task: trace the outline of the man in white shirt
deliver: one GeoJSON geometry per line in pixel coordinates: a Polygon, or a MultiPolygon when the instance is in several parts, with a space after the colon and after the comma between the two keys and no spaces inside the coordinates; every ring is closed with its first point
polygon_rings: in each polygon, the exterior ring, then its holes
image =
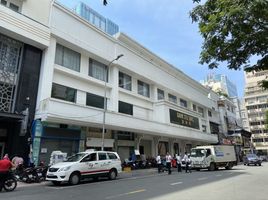
{"type": "Polygon", "coordinates": [[[166,165],[168,170],[168,174],[171,174],[171,162],[172,158],[170,154],[167,152],[166,159],[166,165]]]}
{"type": "Polygon", "coordinates": [[[161,158],[159,154],[156,158],[157,165],[158,169],[158,173],[162,172],[161,171],[161,166],[162,162],[161,164],[161,158]]]}
{"type": "Polygon", "coordinates": [[[177,162],[177,166],[178,172],[181,172],[181,159],[182,159],[180,155],[177,155],[176,158],[177,162]]]}

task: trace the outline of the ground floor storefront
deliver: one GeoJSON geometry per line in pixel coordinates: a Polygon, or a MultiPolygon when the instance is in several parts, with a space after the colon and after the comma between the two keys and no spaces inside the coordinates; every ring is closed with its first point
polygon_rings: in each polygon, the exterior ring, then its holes
{"type": "MultiPolygon", "coordinates": [[[[51,153],[54,151],[60,151],[66,153],[68,157],[75,153],[89,149],[101,150],[102,144],[102,128],[88,127],[71,126],[53,123],[46,123],[38,121],[35,125],[33,137],[32,152],[34,163],[39,165],[40,161],[50,164],[51,153]]],[[[199,145],[205,145],[209,143],[200,142],[195,140],[187,140],[180,138],[172,138],[156,135],[138,133],[116,130],[106,130],[104,134],[104,150],[118,152],[122,162],[123,162],[127,159],[132,160],[133,154],[138,153],[143,159],[154,158],[158,155],[164,156],[168,151],[171,155],[189,153],[192,147],[199,145]]]]}

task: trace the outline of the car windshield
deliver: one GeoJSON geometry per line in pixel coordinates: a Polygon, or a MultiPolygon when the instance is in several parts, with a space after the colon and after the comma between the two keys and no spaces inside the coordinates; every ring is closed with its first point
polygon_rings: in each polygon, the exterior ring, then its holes
{"type": "Polygon", "coordinates": [[[78,153],[74,155],[67,158],[68,159],[64,161],[66,162],[76,162],[82,159],[86,154],[84,153],[78,153]]]}
{"type": "Polygon", "coordinates": [[[248,154],[247,157],[250,158],[257,158],[257,155],[255,154],[248,154]]]}
{"type": "Polygon", "coordinates": [[[205,156],[205,150],[203,149],[192,149],[191,152],[191,157],[201,157],[205,156]]]}

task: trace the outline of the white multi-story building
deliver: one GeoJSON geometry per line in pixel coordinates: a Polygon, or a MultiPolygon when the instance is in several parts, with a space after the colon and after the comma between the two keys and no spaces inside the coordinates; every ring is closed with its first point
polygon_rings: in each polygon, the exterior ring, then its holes
{"type": "MultiPolygon", "coordinates": [[[[103,140],[105,149],[111,149],[117,151],[123,159],[128,158],[136,149],[147,156],[154,156],[158,154],[189,152],[193,146],[218,142],[217,132],[220,121],[216,101],[209,97],[210,91],[178,69],[168,63],[123,33],[118,33],[112,36],[59,3],[48,0],[40,2],[33,0],[22,1],[18,0],[20,13],[8,11],[6,6],[13,8],[9,0],[4,8],[0,7],[1,11],[5,8],[5,13],[13,15],[21,22],[17,23],[7,16],[1,19],[1,33],[6,33],[10,36],[14,35],[18,39],[38,47],[42,53],[42,57],[35,114],[35,119],[30,127],[33,140],[33,157],[36,163],[40,160],[48,161],[52,151],[59,150],[70,154],[90,148],[101,148],[103,140]],[[102,132],[105,127],[105,137],[102,141],[102,132]],[[114,60],[120,54],[125,55],[118,60],[114,60]]],[[[33,59],[35,54],[30,54],[33,59]]]]}
{"type": "Polygon", "coordinates": [[[245,73],[245,77],[246,83],[244,99],[248,117],[250,130],[252,133],[252,141],[256,150],[260,153],[266,154],[267,156],[268,150],[268,131],[267,127],[265,123],[266,118],[265,115],[268,109],[268,90],[264,90],[264,89],[260,87],[259,82],[263,80],[267,80],[268,74],[268,70],[263,71],[245,73]]]}
{"type": "Polygon", "coordinates": [[[45,159],[52,150],[62,150],[69,154],[89,148],[100,148],[102,144],[101,140],[104,110],[104,97],[107,96],[107,110],[105,114],[105,136],[104,145],[106,149],[113,149],[119,152],[122,158],[128,158],[135,149],[148,156],[154,156],[159,153],[164,154],[168,151],[173,154],[188,151],[193,146],[210,143],[217,143],[217,135],[211,134],[209,118],[213,118],[214,112],[212,108],[212,102],[208,98],[209,91],[204,87],[123,33],[118,33],[113,37],[97,28],[93,25],[58,3],[53,3],[50,22],[51,34],[50,44],[45,53],[41,71],[36,118],[41,119],[43,130],[39,135],[41,143],[36,142],[36,150],[41,152],[40,158],[45,159]],[[120,54],[125,55],[117,61],[110,62],[120,54]],[[210,117],[208,117],[208,110],[212,110],[210,117]]]}

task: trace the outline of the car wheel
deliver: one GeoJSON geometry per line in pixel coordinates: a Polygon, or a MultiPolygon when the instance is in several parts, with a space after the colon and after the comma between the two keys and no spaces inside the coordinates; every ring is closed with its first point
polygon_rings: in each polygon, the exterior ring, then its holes
{"type": "Polygon", "coordinates": [[[59,181],[52,181],[53,185],[57,186],[61,185],[61,182],[59,181]]]}
{"type": "Polygon", "coordinates": [[[115,180],[117,176],[116,170],[112,169],[111,169],[108,176],[110,180],[115,180]]]}
{"type": "Polygon", "coordinates": [[[69,184],[73,185],[77,185],[80,181],[80,174],[76,173],[72,173],[70,176],[69,180],[69,184]]]}
{"type": "Polygon", "coordinates": [[[261,163],[259,163],[259,166],[261,166],[261,163]]]}

